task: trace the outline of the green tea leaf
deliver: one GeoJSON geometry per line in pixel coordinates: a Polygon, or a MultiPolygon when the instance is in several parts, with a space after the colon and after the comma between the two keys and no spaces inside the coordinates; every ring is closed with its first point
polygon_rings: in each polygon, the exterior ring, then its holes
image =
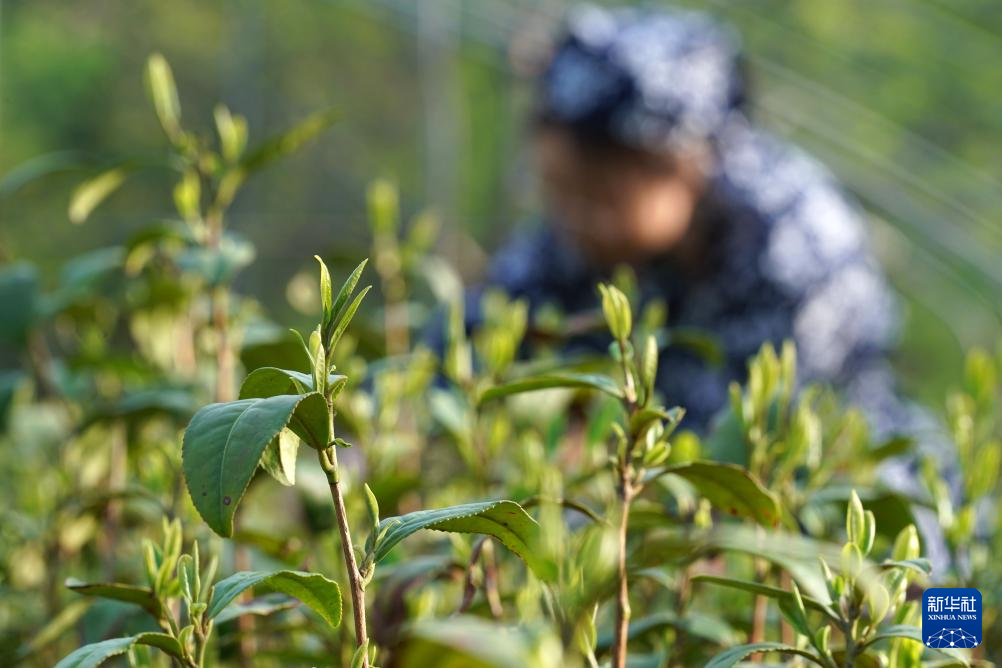
{"type": "Polygon", "coordinates": [[[667,474],[676,475],[685,479],[716,507],[732,514],[750,518],[765,526],[777,526],[781,516],[781,507],[774,495],[742,467],[736,465],[706,461],[695,461],[690,463],[676,466],[671,466],[648,474],[648,480],[667,474]]]}
{"type": "Polygon", "coordinates": [[[239,572],[216,583],[206,614],[209,619],[217,618],[235,598],[247,589],[260,585],[265,586],[297,599],[315,611],[332,627],[336,628],[340,625],[342,614],[342,599],[337,583],[319,574],[298,571],[283,570],[274,572],[252,571],[239,572]]]}
{"type": "Polygon", "coordinates": [[[599,289],[601,296],[602,308],[606,322],[613,337],[618,341],[625,342],[629,339],[632,329],[632,314],[628,298],[619,288],[609,285],[599,284],[599,289]]]}
{"type": "Polygon", "coordinates": [[[173,75],[170,66],[162,54],[154,53],[148,58],[146,70],[146,82],[154,107],[157,116],[165,132],[171,140],[175,140],[180,132],[180,117],[181,113],[179,100],[173,75]]]}
{"type": "Polygon", "coordinates": [[[360,292],[344,310],[343,314],[338,315],[335,319],[337,323],[329,339],[328,348],[333,349],[337,344],[353,318],[363,299],[371,288],[371,286],[367,286],[360,292]]]}
{"type": "Polygon", "coordinates": [[[157,648],[174,657],[179,659],[183,657],[183,651],[177,640],[166,634],[150,632],[128,637],[111,639],[83,646],[68,655],[56,664],[56,668],[94,668],[111,658],[125,653],[136,644],[142,644],[157,648]]]}
{"type": "Polygon", "coordinates": [[[289,428],[305,443],[314,449],[321,450],[329,446],[332,438],[330,431],[330,422],[327,403],[323,396],[315,392],[306,395],[293,414],[288,424],[289,428]]]}
{"type": "Polygon", "coordinates": [[[489,388],[480,394],[478,403],[482,404],[492,400],[516,394],[554,388],[588,388],[597,390],[618,398],[622,398],[622,392],[614,380],[604,375],[579,373],[552,373],[542,375],[523,378],[489,388]]]}
{"type": "Polygon", "coordinates": [[[76,188],[71,196],[68,212],[69,220],[75,224],[81,224],[86,220],[97,206],[122,185],[127,177],[127,172],[123,167],[119,166],[104,172],[82,183],[76,188]]]}
{"type": "Polygon", "coordinates": [[[331,279],[329,271],[326,265],[319,255],[314,255],[314,257],[320,265],[320,289],[322,305],[323,323],[325,329],[333,319],[333,299],[331,279]]]}
{"type": "Polygon", "coordinates": [[[342,285],[332,307],[332,312],[337,316],[346,303],[348,299],[354,291],[367,264],[368,258],[358,264],[342,285]]]}
{"type": "Polygon", "coordinates": [[[753,654],[760,653],[779,653],[799,655],[819,665],[825,665],[820,658],[810,651],[798,649],[794,646],[775,642],[759,642],[731,648],[715,656],[710,662],[706,664],[706,668],[730,668],[739,664],[745,659],[753,654]]]}
{"type": "Polygon", "coordinates": [[[214,110],[214,117],[220,141],[221,152],[225,160],[230,163],[236,162],[240,157],[246,145],[247,135],[247,123],[245,118],[239,115],[234,116],[225,105],[217,105],[214,110]]]}
{"type": "Polygon", "coordinates": [[[380,561],[401,541],[421,529],[429,529],[457,533],[475,533],[493,536],[526,562],[529,567],[540,579],[551,580],[555,575],[555,566],[539,552],[540,527],[516,502],[503,500],[467,504],[438,509],[417,511],[403,516],[386,518],[379,523],[380,536],[375,542],[373,553],[375,561],[380,561]]]}
{"type": "Polygon", "coordinates": [[[226,537],[232,536],[234,513],[261,460],[264,450],[283,428],[288,426],[306,441],[319,428],[314,422],[318,400],[327,409],[323,397],[315,393],[300,395],[280,395],[263,399],[256,398],[206,406],[196,413],[185,431],[182,449],[183,468],[191,498],[200,515],[217,534],[226,537]],[[296,420],[291,419],[299,412],[309,413],[296,420]],[[304,437],[300,430],[308,432],[304,437]]]}
{"type": "MultiPolygon", "coordinates": [[[[312,375],[303,372],[273,367],[259,367],[250,373],[244,380],[240,390],[240,398],[262,398],[286,394],[302,394],[314,391],[312,375]]],[[[346,382],[348,377],[338,374],[331,374],[328,378],[328,387],[335,387],[346,382]]]]}
{"type": "Polygon", "coordinates": [[[263,455],[261,461],[261,467],[283,486],[291,486],[295,484],[296,465],[299,443],[299,439],[290,429],[283,429],[276,438],[270,442],[263,455]]]}
{"type": "Polygon", "coordinates": [[[666,439],[674,430],[678,425],[685,414],[684,408],[676,407],[667,410],[660,408],[646,408],[638,410],[631,418],[629,422],[630,433],[634,435],[641,435],[654,421],[661,421],[666,423],[665,428],[666,434],[660,438],[666,439]]]}
{"type": "Polygon", "coordinates": [[[86,645],[69,654],[56,664],[56,668],[90,668],[98,666],[105,661],[115,656],[123,654],[129,650],[135,643],[135,637],[125,637],[112,639],[86,645]]]}
{"type": "Polygon", "coordinates": [[[164,613],[163,607],[151,589],[127,584],[111,583],[87,583],[69,577],[65,582],[65,586],[79,594],[126,602],[140,607],[148,612],[156,619],[160,619],[164,613]]]}

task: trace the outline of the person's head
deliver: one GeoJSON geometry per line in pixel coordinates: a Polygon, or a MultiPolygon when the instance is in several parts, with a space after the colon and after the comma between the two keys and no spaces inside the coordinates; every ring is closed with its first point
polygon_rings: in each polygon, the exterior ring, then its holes
{"type": "Polygon", "coordinates": [[[571,239],[593,262],[606,265],[636,261],[674,249],[690,230],[696,208],[706,188],[717,135],[743,103],[744,89],[737,42],[731,33],[701,14],[683,11],[651,13],[590,8],[573,17],[544,74],[533,131],[536,161],[547,207],[571,239]]]}

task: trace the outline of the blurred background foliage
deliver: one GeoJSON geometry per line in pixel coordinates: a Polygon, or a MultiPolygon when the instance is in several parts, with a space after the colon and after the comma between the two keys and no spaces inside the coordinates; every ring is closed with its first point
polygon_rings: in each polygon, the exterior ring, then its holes
{"type": "MultiPolygon", "coordinates": [[[[268,135],[317,109],[338,106],[345,121],[292,162],[254,177],[254,186],[237,201],[229,218],[259,249],[257,262],[240,277],[240,290],[257,295],[278,320],[294,318],[285,287],[306,262],[303,243],[331,258],[357,258],[366,251],[364,186],[377,174],[395,180],[406,212],[432,207],[446,227],[440,250],[471,280],[482,270],[486,255],[537,209],[523,130],[534,63],[568,4],[560,0],[465,1],[461,0],[225,0],[209,3],[190,0],[68,3],[51,0],[3,0],[0,4],[0,257],[30,259],[53,271],[76,254],[126,240],[150,221],[169,216],[167,178],[146,169],[80,227],[69,224],[65,210],[74,186],[121,155],[163,156],[163,143],[138,82],[148,53],[161,50],[173,64],[187,119],[208,133],[216,99],[246,114],[253,134],[268,135]]],[[[912,0],[906,1],[716,0],[699,4],[731,22],[745,37],[754,86],[754,111],[763,124],[803,145],[827,163],[872,212],[872,236],[905,305],[903,344],[896,361],[907,390],[935,405],[943,387],[957,383],[963,348],[995,342],[1002,305],[1002,225],[1002,161],[996,159],[1002,147],[1002,6],[986,0],[912,0]]]]}

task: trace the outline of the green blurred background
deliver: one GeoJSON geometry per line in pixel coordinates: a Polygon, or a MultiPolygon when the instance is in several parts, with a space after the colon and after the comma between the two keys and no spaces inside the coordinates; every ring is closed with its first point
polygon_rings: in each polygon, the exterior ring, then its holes
{"type": "MultiPolygon", "coordinates": [[[[125,154],[161,156],[166,146],[141,86],[141,72],[149,52],[162,51],[174,68],[186,122],[209,133],[216,100],[247,116],[254,137],[278,130],[319,109],[337,105],[345,118],[323,141],[255,178],[235,205],[229,225],[255,242],[259,259],[241,276],[240,289],[258,296],[280,320],[287,305],[285,284],[318,250],[330,257],[354,258],[367,253],[364,190],[371,178],[385,175],[398,182],[406,212],[432,208],[445,223],[441,249],[471,281],[481,272],[486,257],[537,206],[522,124],[531,93],[531,72],[568,3],[548,0],[344,0],[103,1],[0,0],[0,259],[27,258],[52,271],[77,253],[120,242],[151,221],[171,215],[169,181],[158,173],[142,173],[80,226],[71,225],[65,212],[73,186],[125,154]]],[[[961,350],[975,344],[995,344],[1002,307],[1002,159],[1002,5],[994,0],[720,0],[697,4],[734,24],[745,38],[752,70],[754,109],[759,122],[798,142],[826,162],[872,212],[871,237],[906,305],[901,347],[896,362],[907,389],[936,405],[961,368],[961,350]]]]}

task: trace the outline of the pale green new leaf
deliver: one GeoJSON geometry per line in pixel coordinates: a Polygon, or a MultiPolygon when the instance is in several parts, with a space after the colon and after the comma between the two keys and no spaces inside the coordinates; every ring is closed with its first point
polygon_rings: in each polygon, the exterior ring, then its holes
{"type": "Polygon", "coordinates": [[[215,585],[212,597],[206,612],[207,618],[212,619],[221,615],[228,605],[245,590],[259,585],[265,586],[297,599],[320,615],[334,629],[340,625],[342,614],[342,599],[337,583],[319,574],[298,571],[282,570],[273,572],[252,571],[240,572],[222,580],[215,585]]]}
{"type": "Polygon", "coordinates": [[[314,257],[320,265],[320,287],[322,306],[323,320],[324,328],[330,323],[334,316],[332,286],[330,274],[326,265],[319,255],[314,255],[314,257]]]}
{"type": "Polygon", "coordinates": [[[551,580],[555,574],[555,566],[539,551],[540,531],[538,523],[513,501],[503,500],[467,504],[438,509],[418,511],[401,516],[384,519],[379,524],[378,538],[373,548],[374,561],[380,561],[401,541],[421,529],[429,529],[457,533],[475,533],[493,536],[526,562],[530,569],[542,580],[551,580]]]}
{"type": "Polygon", "coordinates": [[[332,312],[337,316],[353,292],[369,259],[365,259],[358,264],[342,285],[336,298],[332,306],[332,312]]]}
{"type": "Polygon", "coordinates": [[[269,443],[261,459],[261,467],[278,482],[285,486],[294,486],[296,477],[296,463],[300,439],[289,429],[283,429],[276,438],[269,443]]]}
{"type": "Polygon", "coordinates": [[[234,116],[225,105],[217,105],[214,110],[214,117],[220,141],[221,151],[224,159],[231,163],[236,162],[242,153],[246,145],[247,133],[247,120],[241,116],[234,116]]]}
{"type": "Polygon", "coordinates": [[[265,448],[287,425],[307,441],[302,432],[315,436],[328,429],[325,400],[317,393],[300,395],[281,395],[262,399],[256,398],[206,406],[196,413],[185,431],[182,450],[183,467],[190,495],[197,510],[213,531],[224,537],[232,536],[234,513],[260,462],[265,448]],[[322,409],[324,418],[322,424],[316,423],[316,415],[322,409]]]}
{"type": "Polygon", "coordinates": [[[352,301],[344,310],[343,314],[339,314],[335,319],[337,323],[329,339],[328,348],[333,349],[337,344],[353,318],[363,299],[371,288],[371,286],[366,286],[352,301]]]}
{"type": "Polygon", "coordinates": [[[148,59],[146,71],[146,81],[156,114],[166,134],[174,141],[180,130],[180,117],[181,113],[179,100],[173,75],[170,67],[164,56],[158,53],[154,53],[148,59]]]}
{"type": "Polygon", "coordinates": [[[668,474],[679,476],[694,486],[713,506],[732,514],[748,517],[765,526],[777,526],[781,516],[780,504],[774,495],[742,467],[731,464],[708,461],[695,461],[686,464],[671,466],[655,471],[648,475],[647,480],[668,474]]]}
{"type": "Polygon", "coordinates": [[[100,174],[82,183],[74,190],[70,200],[68,215],[71,222],[75,224],[80,224],[86,221],[95,208],[123,184],[127,176],[126,170],[122,167],[116,167],[100,174]]]}

